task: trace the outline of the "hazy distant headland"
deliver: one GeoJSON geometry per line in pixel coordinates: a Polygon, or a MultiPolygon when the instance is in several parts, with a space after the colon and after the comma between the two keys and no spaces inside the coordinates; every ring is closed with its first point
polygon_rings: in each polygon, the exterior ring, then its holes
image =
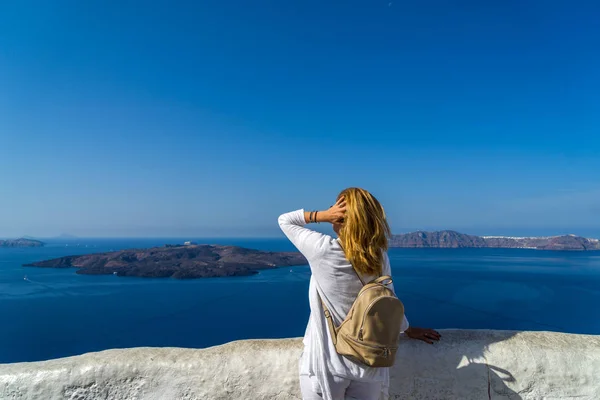
{"type": "Polygon", "coordinates": [[[55,239],[77,239],[78,237],[74,235],[67,233],[63,233],[55,237],[55,239]]]}
{"type": "Polygon", "coordinates": [[[44,243],[38,240],[23,238],[18,239],[6,240],[0,240],[0,247],[9,247],[13,248],[18,247],[40,247],[44,246],[44,243]]]}
{"type": "Polygon", "coordinates": [[[551,236],[545,237],[516,237],[494,236],[480,236],[470,235],[448,230],[431,232],[419,231],[405,234],[393,235],[390,241],[390,247],[407,248],[523,248],[543,250],[560,250],[579,251],[600,250],[600,241],[597,239],[590,239],[574,235],[551,236]]]}
{"type": "Polygon", "coordinates": [[[206,245],[171,245],[146,249],[136,249],[76,256],[69,256],[23,265],[29,267],[66,268],[79,268],[77,274],[103,275],[110,274],[121,276],[153,277],[158,278],[168,277],[180,279],[186,279],[212,277],[245,276],[255,274],[260,270],[269,269],[283,266],[306,265],[306,260],[299,252],[267,252],[234,246],[206,245]]]}

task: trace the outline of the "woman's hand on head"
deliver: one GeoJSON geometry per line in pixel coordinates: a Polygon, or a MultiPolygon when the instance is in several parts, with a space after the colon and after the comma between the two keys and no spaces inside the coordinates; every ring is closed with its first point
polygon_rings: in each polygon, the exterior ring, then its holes
{"type": "Polygon", "coordinates": [[[441,336],[438,332],[432,329],[426,328],[413,327],[409,327],[405,332],[407,336],[413,339],[421,340],[432,345],[434,341],[440,341],[441,336]]]}
{"type": "Polygon", "coordinates": [[[341,196],[333,206],[332,206],[326,211],[327,221],[333,224],[338,223],[342,223],[346,212],[346,204],[344,196],[341,196]]]}

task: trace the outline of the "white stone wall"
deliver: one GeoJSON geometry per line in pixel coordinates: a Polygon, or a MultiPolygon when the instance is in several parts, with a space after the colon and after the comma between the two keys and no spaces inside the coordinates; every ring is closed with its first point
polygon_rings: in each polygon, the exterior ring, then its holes
{"type": "MultiPolygon", "coordinates": [[[[297,360],[301,352],[301,341],[297,339],[242,341],[202,350],[173,348],[139,348],[107,351],[42,362],[0,365],[0,400],[53,400],[57,399],[88,400],[138,399],[151,400],[192,399],[300,399],[297,377],[297,360]]],[[[528,332],[445,330],[441,342],[433,346],[403,338],[398,355],[398,361],[392,372],[391,399],[454,399],[458,400],[505,399],[559,399],[600,400],[600,336],[575,335],[544,332],[528,332]]]]}

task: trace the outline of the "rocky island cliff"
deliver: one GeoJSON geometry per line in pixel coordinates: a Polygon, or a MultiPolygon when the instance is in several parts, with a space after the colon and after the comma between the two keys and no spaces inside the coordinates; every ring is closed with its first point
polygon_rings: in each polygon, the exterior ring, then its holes
{"type": "Polygon", "coordinates": [[[20,239],[4,240],[0,240],[0,248],[7,247],[15,248],[16,247],[43,247],[44,243],[40,241],[31,239],[21,238],[20,239]]]}
{"type": "Polygon", "coordinates": [[[305,265],[308,261],[298,252],[267,252],[233,246],[207,245],[197,245],[173,246],[169,246],[146,249],[136,249],[76,256],[69,256],[23,265],[29,267],[60,268],[79,268],[77,274],[101,275],[112,274],[123,276],[187,279],[212,277],[245,276],[254,274],[261,270],[284,266],[305,265]]]}
{"type": "Polygon", "coordinates": [[[470,235],[448,230],[429,232],[421,231],[397,235],[393,235],[390,241],[390,247],[409,248],[525,248],[543,250],[558,250],[579,251],[600,250],[600,241],[597,239],[589,239],[574,235],[569,235],[545,237],[514,237],[492,236],[480,236],[470,235]]]}

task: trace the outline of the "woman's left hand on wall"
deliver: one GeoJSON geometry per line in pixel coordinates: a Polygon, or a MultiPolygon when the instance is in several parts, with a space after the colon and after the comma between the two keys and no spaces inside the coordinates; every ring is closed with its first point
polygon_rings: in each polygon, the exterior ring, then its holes
{"type": "Polygon", "coordinates": [[[407,336],[413,339],[421,340],[427,343],[432,344],[435,342],[440,340],[441,336],[438,332],[432,329],[427,328],[413,327],[409,327],[405,332],[407,336]]]}

